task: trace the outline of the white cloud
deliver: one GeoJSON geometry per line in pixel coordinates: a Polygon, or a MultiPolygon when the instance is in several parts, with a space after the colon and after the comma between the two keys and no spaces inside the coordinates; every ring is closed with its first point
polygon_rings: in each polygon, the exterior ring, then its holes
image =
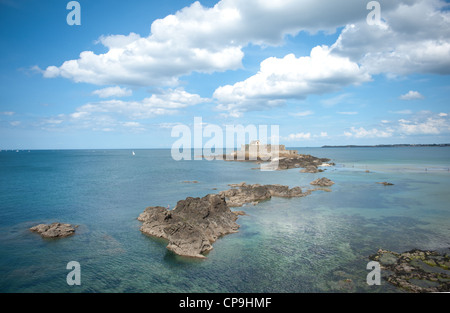
{"type": "Polygon", "coordinates": [[[450,132],[450,120],[448,116],[444,116],[427,111],[422,111],[415,116],[408,120],[404,119],[400,119],[398,122],[398,131],[403,134],[408,135],[435,135],[450,132]]]}
{"type": "Polygon", "coordinates": [[[171,129],[176,126],[179,125],[184,125],[180,123],[167,122],[165,123],[161,123],[154,125],[157,126],[158,128],[167,129],[171,129]]]}
{"type": "MultiPolygon", "coordinates": [[[[48,66],[45,70],[35,69],[42,72],[45,78],[64,77],[77,82],[84,82],[100,85],[176,86],[180,77],[194,72],[209,73],[242,68],[243,48],[249,44],[264,45],[281,45],[286,35],[295,35],[302,31],[313,33],[320,31],[333,32],[339,27],[346,26],[332,48],[333,54],[348,57],[370,74],[387,73],[399,74],[418,73],[450,74],[450,33],[450,13],[444,9],[445,3],[438,0],[410,0],[396,1],[380,0],[384,22],[377,26],[367,24],[366,17],[368,13],[365,2],[358,0],[335,1],[321,0],[284,0],[276,1],[254,0],[222,0],[212,7],[204,7],[198,1],[175,13],[154,21],[151,25],[151,32],[146,37],[137,34],[101,36],[97,41],[109,50],[102,54],[86,51],[81,52],[79,58],[63,62],[61,66],[48,66]]],[[[269,100],[265,103],[270,107],[281,105],[283,100],[269,100]]]]}
{"type": "MultiPolygon", "coordinates": [[[[44,77],[64,77],[77,82],[85,82],[100,85],[176,85],[180,76],[196,72],[208,73],[241,68],[244,55],[242,48],[251,43],[258,45],[280,45],[286,35],[294,35],[302,31],[314,33],[320,31],[333,32],[339,27],[365,19],[367,13],[366,4],[358,0],[335,1],[323,0],[287,0],[277,1],[255,0],[221,0],[211,8],[205,7],[196,2],[175,13],[154,21],[151,25],[151,33],[147,36],[142,36],[133,32],[127,35],[117,35],[101,36],[97,41],[108,49],[107,53],[97,54],[91,51],[82,51],[78,59],[65,61],[61,66],[49,66],[44,70],[34,69],[43,72],[44,77]]],[[[381,0],[384,11],[391,10],[399,5],[395,2],[381,0]]]]}
{"type": "Polygon", "coordinates": [[[78,108],[76,113],[80,114],[87,113],[108,113],[121,115],[133,119],[145,119],[161,115],[175,114],[180,109],[206,102],[209,99],[203,98],[196,94],[191,94],[181,89],[176,89],[174,90],[168,90],[160,94],[154,94],[140,101],[124,101],[115,99],[102,101],[95,103],[89,103],[78,108]]]}
{"type": "Polygon", "coordinates": [[[301,133],[290,134],[286,139],[290,141],[307,140],[311,139],[311,133],[307,132],[309,133],[299,132],[301,133]]]}
{"type": "Polygon", "coordinates": [[[323,131],[319,133],[321,134],[315,134],[313,135],[309,132],[302,132],[289,134],[287,137],[283,137],[282,139],[288,141],[295,141],[310,140],[313,138],[324,138],[328,137],[328,133],[324,131],[323,131]]]}
{"type": "Polygon", "coordinates": [[[261,62],[259,72],[245,80],[234,84],[220,87],[215,90],[213,97],[219,102],[218,109],[235,112],[242,112],[260,110],[282,105],[289,98],[302,99],[312,94],[321,94],[338,90],[344,86],[370,81],[370,76],[360,69],[358,65],[345,57],[341,57],[330,54],[328,46],[318,46],[312,49],[310,56],[296,58],[292,53],[281,59],[272,57],[261,62]]]}
{"type": "Polygon", "coordinates": [[[331,107],[341,103],[348,99],[351,95],[352,94],[347,93],[343,93],[334,97],[326,99],[321,100],[321,103],[326,107],[331,107]]]}
{"type": "Polygon", "coordinates": [[[439,113],[438,115],[441,117],[446,117],[449,115],[446,113],[439,113]]]}
{"type": "Polygon", "coordinates": [[[15,114],[15,112],[10,111],[6,111],[4,112],[0,112],[0,115],[11,116],[15,114]]]}
{"type": "Polygon", "coordinates": [[[314,112],[310,110],[306,110],[308,111],[304,111],[295,113],[290,113],[290,115],[298,117],[304,117],[309,116],[314,114],[314,112]]]}
{"type": "Polygon", "coordinates": [[[394,122],[382,121],[379,127],[375,127],[368,129],[361,127],[357,128],[352,126],[349,131],[344,132],[344,135],[348,137],[359,138],[386,138],[396,136],[432,135],[446,134],[450,134],[450,118],[446,115],[444,116],[439,113],[435,113],[428,111],[422,111],[414,114],[407,119],[400,119],[394,122]]]}
{"type": "Polygon", "coordinates": [[[343,112],[337,112],[338,114],[345,115],[356,115],[359,113],[355,111],[349,111],[345,112],[345,111],[343,112]]]}
{"type": "Polygon", "coordinates": [[[443,1],[435,0],[412,0],[399,2],[397,7],[390,10],[385,10],[382,3],[382,17],[384,21],[379,26],[369,25],[363,20],[353,24],[348,23],[336,42],[332,47],[333,53],[350,57],[354,61],[360,63],[362,67],[371,74],[384,73],[394,75],[405,75],[413,73],[423,73],[450,74],[450,31],[450,12],[444,9],[446,5],[443,1]]]}
{"type": "Polygon", "coordinates": [[[126,88],[122,88],[118,86],[113,86],[115,87],[109,87],[93,91],[92,94],[97,95],[101,98],[116,97],[124,97],[133,95],[131,90],[126,88]]]}
{"type": "Polygon", "coordinates": [[[196,94],[191,94],[179,88],[172,90],[167,90],[160,94],[154,94],[139,101],[126,101],[114,99],[88,103],[77,108],[76,111],[70,114],[61,114],[55,117],[42,120],[40,126],[47,129],[57,130],[66,127],[86,129],[91,129],[97,131],[126,130],[141,131],[145,130],[145,125],[140,121],[160,116],[178,114],[182,109],[208,101],[209,99],[203,98],[196,94]]]}
{"type": "Polygon", "coordinates": [[[410,115],[408,114],[412,114],[414,113],[410,110],[406,109],[405,110],[393,111],[389,111],[389,113],[400,114],[405,114],[410,115]]]}
{"type": "Polygon", "coordinates": [[[10,122],[10,125],[15,126],[17,126],[21,124],[21,122],[19,121],[14,121],[10,122]]]}
{"type": "Polygon", "coordinates": [[[393,134],[393,129],[388,128],[384,130],[382,130],[375,128],[370,129],[366,129],[363,127],[358,128],[352,127],[351,127],[350,131],[348,131],[344,132],[344,135],[348,137],[363,138],[384,138],[391,137],[393,134]]]}
{"type": "Polygon", "coordinates": [[[328,137],[328,133],[326,132],[320,132],[320,134],[317,134],[312,137],[316,138],[323,138],[328,137]]]}
{"type": "Polygon", "coordinates": [[[404,100],[417,100],[424,99],[424,96],[417,91],[414,91],[410,90],[409,92],[405,94],[400,96],[399,99],[404,100]]]}

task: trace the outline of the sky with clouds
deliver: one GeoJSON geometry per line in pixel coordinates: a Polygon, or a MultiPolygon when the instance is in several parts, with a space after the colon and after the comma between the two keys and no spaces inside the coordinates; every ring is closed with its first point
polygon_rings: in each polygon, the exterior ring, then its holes
{"type": "Polygon", "coordinates": [[[143,148],[170,148],[176,139],[171,137],[172,126],[183,124],[193,128],[194,117],[201,117],[204,124],[225,125],[279,125],[280,142],[292,147],[358,144],[432,143],[450,143],[450,5],[447,0],[379,0],[379,20],[367,18],[373,11],[366,0],[225,0],[215,1],[81,0],[81,25],[67,25],[67,0],[0,0],[0,149],[143,148]]]}

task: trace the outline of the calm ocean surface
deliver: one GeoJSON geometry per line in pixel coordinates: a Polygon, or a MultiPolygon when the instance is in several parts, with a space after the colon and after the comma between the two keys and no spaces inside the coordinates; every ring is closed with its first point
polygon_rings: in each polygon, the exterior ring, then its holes
{"type": "Polygon", "coordinates": [[[256,164],[239,162],[209,161],[173,161],[168,150],[136,150],[135,157],[130,150],[0,151],[0,292],[322,292],[393,292],[398,291],[383,281],[381,286],[368,286],[366,282],[368,257],[380,248],[402,252],[414,248],[447,251],[450,246],[450,147],[408,147],[401,148],[299,148],[299,153],[331,158],[336,166],[318,174],[300,173],[298,169],[270,172],[251,170],[256,164]],[[317,191],[306,197],[289,199],[275,198],[257,205],[242,208],[249,215],[239,217],[240,232],[219,239],[205,261],[179,257],[165,249],[166,242],[143,235],[139,230],[141,224],[136,218],[148,206],[175,206],[177,201],[190,196],[200,196],[228,189],[227,184],[240,182],[310,187],[309,182],[324,176],[333,180],[332,192],[317,191]],[[74,236],[57,240],[44,239],[27,229],[32,226],[57,221],[80,225],[74,236]],[[81,266],[81,286],[68,286],[66,264],[77,260],[81,266]],[[391,181],[394,186],[383,186],[375,182],[391,181]],[[182,182],[197,180],[197,184],[182,182]]]}

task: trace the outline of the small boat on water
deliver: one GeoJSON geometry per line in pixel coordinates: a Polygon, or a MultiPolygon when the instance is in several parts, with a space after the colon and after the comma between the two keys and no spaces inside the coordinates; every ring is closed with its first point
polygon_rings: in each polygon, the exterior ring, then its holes
{"type": "Polygon", "coordinates": [[[135,154],[135,152],[133,150],[132,153],[133,157],[135,154]]]}

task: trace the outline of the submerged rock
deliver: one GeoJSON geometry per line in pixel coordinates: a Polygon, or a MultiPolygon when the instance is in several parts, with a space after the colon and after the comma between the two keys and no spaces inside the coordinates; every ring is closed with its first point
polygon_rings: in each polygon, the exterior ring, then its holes
{"type": "Polygon", "coordinates": [[[76,225],[74,228],[71,224],[53,223],[51,224],[40,224],[30,228],[30,231],[39,233],[42,237],[47,238],[58,238],[70,236],[74,234],[75,233],[75,229],[76,225]]]}
{"type": "Polygon", "coordinates": [[[323,177],[318,179],[317,179],[310,183],[311,185],[315,185],[324,187],[328,187],[333,185],[335,183],[329,179],[325,177],[323,177]]]}
{"type": "Polygon", "coordinates": [[[169,242],[167,248],[177,254],[190,257],[205,258],[203,254],[213,249],[212,244],[220,237],[228,234],[237,232],[239,225],[235,222],[238,216],[230,210],[225,201],[224,197],[214,194],[209,194],[202,198],[195,198],[189,197],[184,200],[178,201],[176,207],[171,211],[159,206],[146,208],[144,212],[139,215],[138,220],[144,222],[140,230],[145,234],[167,239],[169,242]]]}
{"type": "Polygon", "coordinates": [[[390,283],[397,287],[410,292],[450,292],[450,257],[446,254],[441,254],[435,251],[424,251],[416,249],[402,253],[398,253],[391,251],[380,249],[376,254],[369,256],[369,259],[379,262],[382,270],[387,270],[390,274],[386,279],[390,283]]]}

